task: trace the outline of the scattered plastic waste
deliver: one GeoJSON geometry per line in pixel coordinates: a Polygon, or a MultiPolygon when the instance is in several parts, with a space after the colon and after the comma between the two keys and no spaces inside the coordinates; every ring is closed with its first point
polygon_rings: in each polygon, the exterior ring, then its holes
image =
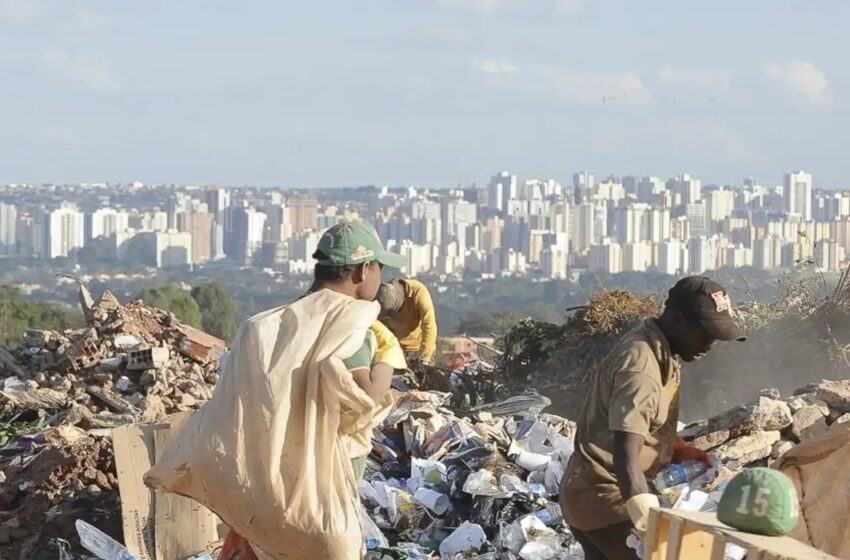
{"type": "Polygon", "coordinates": [[[80,540],[82,546],[102,560],[137,560],[135,556],[128,551],[125,547],[100,530],[82,520],[76,520],[76,527],[80,540]]]}
{"type": "Polygon", "coordinates": [[[440,544],[439,550],[441,555],[446,556],[450,556],[475,550],[476,551],[481,549],[487,541],[487,537],[484,531],[480,525],[466,521],[459,527],[440,544]]]}
{"type": "Polygon", "coordinates": [[[695,460],[686,462],[679,464],[672,464],[667,466],[658,473],[655,479],[655,485],[658,490],[666,489],[690,482],[708,471],[708,466],[702,461],[695,460]]]}

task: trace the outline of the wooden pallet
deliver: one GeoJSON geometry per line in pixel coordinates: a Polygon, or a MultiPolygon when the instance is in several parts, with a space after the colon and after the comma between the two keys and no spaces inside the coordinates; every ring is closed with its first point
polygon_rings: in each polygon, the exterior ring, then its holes
{"type": "Polygon", "coordinates": [[[646,538],[646,546],[644,558],[648,560],[724,560],[726,544],[733,543],[747,550],[746,560],[840,560],[835,557],[814,548],[790,537],[770,537],[738,531],[720,522],[714,513],[662,509],[653,509],[650,515],[646,538]]]}

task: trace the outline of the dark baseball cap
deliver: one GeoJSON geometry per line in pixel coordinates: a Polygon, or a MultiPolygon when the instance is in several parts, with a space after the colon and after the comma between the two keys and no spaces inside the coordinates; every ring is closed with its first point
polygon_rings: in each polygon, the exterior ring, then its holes
{"type": "Polygon", "coordinates": [[[706,277],[696,276],[689,276],[678,281],[668,292],[666,307],[684,312],[689,316],[696,319],[707,332],[717,339],[723,341],[744,341],[746,338],[744,333],[734,320],[734,313],[728,291],[724,286],[706,277]]]}

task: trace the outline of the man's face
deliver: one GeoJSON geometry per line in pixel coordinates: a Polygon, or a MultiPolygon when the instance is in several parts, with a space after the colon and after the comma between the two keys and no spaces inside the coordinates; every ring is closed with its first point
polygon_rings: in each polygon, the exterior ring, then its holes
{"type": "Polygon", "coordinates": [[[382,270],[383,266],[377,261],[372,261],[359,268],[360,274],[357,285],[358,285],[357,294],[358,299],[362,299],[370,301],[374,301],[377,295],[382,279],[382,270]]]}
{"type": "Polygon", "coordinates": [[[706,330],[696,319],[678,311],[676,315],[677,332],[676,336],[677,340],[678,353],[681,359],[686,362],[698,361],[706,354],[710,351],[714,343],[717,339],[706,331],[706,330]]]}

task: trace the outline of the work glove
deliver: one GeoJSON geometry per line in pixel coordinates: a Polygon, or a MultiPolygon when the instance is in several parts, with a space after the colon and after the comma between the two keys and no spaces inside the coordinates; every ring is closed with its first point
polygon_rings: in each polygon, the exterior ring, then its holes
{"type": "Polygon", "coordinates": [[[636,530],[642,539],[646,531],[651,508],[660,508],[658,497],[654,494],[650,493],[642,493],[631,497],[625,503],[628,514],[636,530]]]}
{"type": "Polygon", "coordinates": [[[702,450],[692,446],[687,445],[681,437],[677,437],[673,452],[672,463],[679,464],[687,461],[696,460],[702,461],[704,463],[709,467],[713,466],[712,458],[709,454],[702,450]]]}

